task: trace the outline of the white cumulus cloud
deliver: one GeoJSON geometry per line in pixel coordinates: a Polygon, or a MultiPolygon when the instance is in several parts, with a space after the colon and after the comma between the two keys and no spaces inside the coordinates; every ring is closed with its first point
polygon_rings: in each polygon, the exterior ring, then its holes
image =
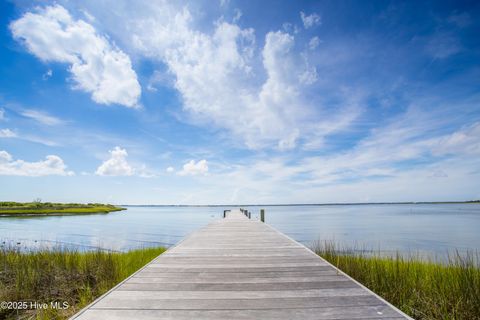
{"type": "Polygon", "coordinates": [[[307,15],[302,11],[300,13],[303,24],[306,30],[307,29],[308,29],[321,24],[321,18],[317,13],[313,13],[309,15],[307,15]]]}
{"type": "Polygon", "coordinates": [[[183,165],[183,168],[178,174],[183,176],[188,175],[206,175],[208,172],[208,165],[207,161],[204,159],[197,162],[193,161],[195,160],[190,160],[190,161],[183,165]]]}
{"type": "Polygon", "coordinates": [[[75,174],[71,171],[67,171],[67,167],[61,158],[55,155],[49,155],[45,157],[45,160],[36,162],[29,162],[22,160],[14,160],[12,156],[7,152],[3,150],[4,151],[0,151],[0,175],[21,176],[28,176],[32,177],[41,176],[53,175],[70,176],[75,174]]]}
{"type": "Polygon", "coordinates": [[[11,130],[7,128],[5,129],[0,129],[0,138],[12,138],[17,137],[17,134],[11,130]]]}
{"type": "Polygon", "coordinates": [[[259,149],[265,147],[288,149],[295,148],[302,136],[318,133],[313,124],[318,107],[313,105],[303,94],[305,87],[316,81],[317,77],[315,68],[308,66],[304,59],[295,52],[295,37],[289,33],[280,31],[268,32],[265,37],[265,44],[260,55],[255,54],[258,49],[254,30],[223,21],[217,22],[211,34],[202,32],[193,28],[192,17],[187,9],[180,10],[166,5],[160,8],[153,7],[148,10],[155,13],[155,18],[148,16],[131,20],[129,24],[133,33],[131,42],[144,54],[164,61],[175,80],[173,85],[181,94],[184,108],[198,124],[213,124],[218,127],[226,129],[251,149],[259,149]],[[254,73],[255,65],[259,62],[266,74],[260,77],[254,73]],[[261,61],[254,61],[259,56],[261,61]]]}
{"type": "Polygon", "coordinates": [[[114,149],[109,151],[110,155],[110,158],[102,163],[97,169],[96,172],[97,175],[106,176],[132,176],[135,172],[134,168],[129,164],[127,160],[128,154],[126,150],[116,146],[114,149]]]}
{"type": "Polygon", "coordinates": [[[64,7],[57,5],[39,8],[34,12],[27,12],[20,18],[9,25],[15,39],[23,42],[30,52],[42,60],[65,63],[69,64],[69,70],[75,83],[74,88],[91,93],[93,100],[100,104],[108,104],[115,103],[130,107],[136,107],[142,90],[137,80],[137,76],[132,67],[129,56],[109,42],[107,38],[98,34],[93,26],[83,20],[75,20],[64,7]]]}
{"type": "Polygon", "coordinates": [[[102,27],[139,55],[161,63],[161,67],[154,72],[155,79],[168,79],[168,81],[150,81],[148,90],[154,91],[161,86],[169,86],[177,90],[185,113],[177,113],[182,120],[196,125],[224,129],[235,143],[242,144],[251,149],[292,149],[303,145],[313,137],[318,138],[346,130],[353,125],[353,121],[342,121],[335,131],[322,132],[319,128],[319,123],[329,122],[334,113],[327,112],[325,103],[319,92],[314,92],[312,84],[323,78],[316,69],[318,59],[308,46],[308,42],[304,45],[299,45],[298,41],[304,41],[303,37],[295,35],[299,30],[294,24],[282,31],[274,30],[261,35],[264,39],[257,40],[256,30],[233,22],[227,22],[222,16],[207,27],[198,28],[204,22],[196,20],[195,9],[188,4],[166,1],[133,3],[129,2],[111,2],[106,1],[86,8],[99,20],[103,21],[102,27]],[[107,17],[106,11],[117,3],[121,3],[114,17],[107,17]]]}

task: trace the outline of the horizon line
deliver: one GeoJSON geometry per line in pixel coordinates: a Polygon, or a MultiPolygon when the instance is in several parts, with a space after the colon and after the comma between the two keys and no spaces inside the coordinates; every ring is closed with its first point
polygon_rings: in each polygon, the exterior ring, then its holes
{"type": "Polygon", "coordinates": [[[182,207],[241,207],[264,206],[316,206],[339,205],[369,205],[376,204],[380,205],[387,204],[441,204],[468,203],[476,203],[480,202],[480,198],[479,200],[450,201],[415,201],[393,202],[345,202],[323,203],[303,203],[281,204],[115,204],[121,206],[158,206],[171,207],[175,206],[182,207]]]}

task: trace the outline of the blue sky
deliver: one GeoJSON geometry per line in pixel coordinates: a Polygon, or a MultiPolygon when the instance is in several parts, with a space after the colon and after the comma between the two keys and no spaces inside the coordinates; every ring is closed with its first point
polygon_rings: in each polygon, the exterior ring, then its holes
{"type": "Polygon", "coordinates": [[[109,1],[1,2],[0,7],[0,200],[30,201],[38,197],[45,201],[104,202],[130,204],[304,203],[467,200],[480,198],[480,5],[474,1],[416,1],[401,3],[397,1],[224,1],[109,1]]]}

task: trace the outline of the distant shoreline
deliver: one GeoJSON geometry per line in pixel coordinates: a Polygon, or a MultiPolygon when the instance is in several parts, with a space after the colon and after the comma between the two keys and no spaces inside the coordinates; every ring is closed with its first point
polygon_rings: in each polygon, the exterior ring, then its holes
{"type": "Polygon", "coordinates": [[[201,205],[180,205],[170,204],[166,205],[156,204],[123,204],[118,206],[125,207],[263,207],[261,206],[268,207],[301,206],[332,206],[355,205],[393,205],[436,204],[480,204],[480,200],[474,200],[470,201],[454,201],[432,202],[384,202],[348,203],[329,203],[307,204],[223,204],[201,205]]]}

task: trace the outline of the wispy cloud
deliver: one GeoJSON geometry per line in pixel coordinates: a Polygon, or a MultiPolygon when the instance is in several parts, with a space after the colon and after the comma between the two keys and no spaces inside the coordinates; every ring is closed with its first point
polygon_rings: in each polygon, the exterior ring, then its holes
{"type": "Polygon", "coordinates": [[[310,50],[315,50],[319,45],[321,41],[320,40],[318,36],[316,36],[311,38],[308,45],[310,50]]]}
{"type": "Polygon", "coordinates": [[[237,23],[240,19],[242,16],[242,11],[240,9],[236,8],[235,10],[234,8],[234,16],[232,20],[233,23],[237,23]]]}
{"type": "Polygon", "coordinates": [[[0,138],[14,138],[31,142],[38,143],[42,144],[46,146],[58,146],[58,143],[55,142],[50,140],[39,137],[40,136],[25,134],[21,134],[8,128],[4,128],[6,129],[0,129],[0,138]]]}
{"type": "Polygon", "coordinates": [[[157,90],[156,86],[164,86],[170,87],[174,86],[175,81],[174,77],[170,74],[164,71],[165,72],[158,71],[160,70],[155,70],[148,80],[147,89],[148,90],[152,92],[156,92],[157,90]]]}
{"type": "Polygon", "coordinates": [[[433,35],[428,42],[426,48],[427,52],[435,58],[438,59],[444,59],[456,54],[462,50],[461,45],[459,41],[455,36],[455,35],[449,32],[440,32],[433,35]]]}
{"type": "Polygon", "coordinates": [[[31,142],[42,144],[46,146],[52,147],[61,145],[61,143],[40,136],[29,134],[23,134],[16,136],[20,139],[31,142]]]}
{"type": "Polygon", "coordinates": [[[447,18],[448,22],[452,23],[458,27],[463,28],[464,28],[471,25],[472,23],[472,19],[470,14],[466,12],[456,12],[454,13],[447,18]]]}
{"type": "MultiPolygon", "coordinates": [[[[463,200],[477,196],[473,190],[467,190],[475,185],[474,180],[479,178],[480,154],[480,125],[478,121],[449,132],[443,132],[446,120],[444,110],[427,113],[413,106],[408,112],[391,119],[389,123],[378,127],[349,150],[323,155],[310,155],[260,156],[256,160],[249,159],[225,166],[216,166],[217,170],[211,172],[208,182],[212,190],[222,190],[221,196],[228,200],[234,192],[236,201],[268,203],[293,202],[312,203],[310,202],[416,201],[451,199],[463,200]]],[[[209,200],[216,197],[206,191],[201,195],[209,200]]],[[[202,201],[199,197],[191,201],[202,201]]]]}
{"type": "Polygon", "coordinates": [[[317,13],[313,13],[309,15],[305,14],[302,10],[300,13],[301,19],[305,28],[305,29],[309,29],[313,27],[317,26],[321,24],[321,17],[317,13]]]}
{"type": "Polygon", "coordinates": [[[53,72],[51,69],[49,69],[42,75],[42,79],[44,80],[48,80],[51,76],[52,78],[53,72]]]}
{"type": "Polygon", "coordinates": [[[62,120],[45,112],[37,110],[29,109],[31,110],[25,110],[21,112],[21,115],[28,118],[32,119],[42,124],[49,126],[53,126],[65,124],[65,121],[62,120]]]}

